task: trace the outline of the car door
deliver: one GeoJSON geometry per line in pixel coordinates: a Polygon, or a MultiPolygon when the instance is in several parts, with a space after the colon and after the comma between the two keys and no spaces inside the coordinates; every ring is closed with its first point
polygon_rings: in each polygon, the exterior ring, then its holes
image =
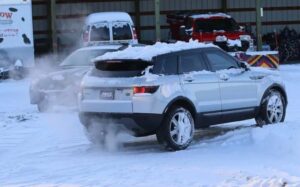
{"type": "Polygon", "coordinates": [[[258,90],[257,82],[252,77],[252,71],[246,71],[240,67],[238,61],[226,53],[218,49],[213,49],[211,50],[207,50],[204,52],[205,56],[212,68],[216,72],[220,85],[220,90],[222,107],[222,111],[224,112],[232,110],[252,110],[257,104],[257,88],[258,90]]]}
{"type": "Polygon", "coordinates": [[[209,113],[217,112],[221,112],[221,103],[220,96],[219,83],[218,78],[214,72],[209,71],[209,68],[203,57],[201,52],[196,53],[190,52],[191,53],[186,53],[179,55],[179,74],[182,87],[185,93],[188,98],[192,99],[196,107],[198,113],[201,118],[207,123],[214,123],[218,121],[218,117],[210,118],[209,113]]]}

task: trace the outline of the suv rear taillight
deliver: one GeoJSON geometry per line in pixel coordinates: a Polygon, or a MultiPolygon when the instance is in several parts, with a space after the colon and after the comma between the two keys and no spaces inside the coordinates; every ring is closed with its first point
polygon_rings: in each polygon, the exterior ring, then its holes
{"type": "Polygon", "coordinates": [[[158,90],[159,86],[141,86],[137,87],[134,87],[133,90],[133,94],[152,94],[156,92],[158,90]]]}
{"type": "Polygon", "coordinates": [[[137,39],[136,40],[138,39],[135,27],[132,27],[133,33],[133,39],[137,39]]]}
{"type": "Polygon", "coordinates": [[[86,30],[83,34],[83,40],[84,42],[88,42],[89,40],[89,32],[87,31],[86,30]]]}

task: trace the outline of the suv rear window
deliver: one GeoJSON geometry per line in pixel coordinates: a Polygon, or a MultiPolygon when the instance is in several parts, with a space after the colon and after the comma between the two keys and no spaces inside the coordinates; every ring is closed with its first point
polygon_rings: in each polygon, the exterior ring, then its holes
{"type": "Polygon", "coordinates": [[[131,28],[128,22],[114,22],[112,26],[113,38],[115,40],[131,40],[133,38],[131,30],[131,28]]]}
{"type": "Polygon", "coordinates": [[[144,61],[138,60],[109,60],[105,61],[95,62],[96,69],[93,70],[92,75],[100,77],[128,77],[141,76],[143,71],[149,66],[153,65],[152,63],[144,61]]]}

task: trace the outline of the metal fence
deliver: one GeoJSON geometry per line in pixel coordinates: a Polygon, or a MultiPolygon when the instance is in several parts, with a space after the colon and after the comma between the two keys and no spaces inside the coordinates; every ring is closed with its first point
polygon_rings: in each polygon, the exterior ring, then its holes
{"type": "MultiPolygon", "coordinates": [[[[138,29],[139,37],[140,41],[151,41],[155,40],[155,12],[154,0],[77,0],[56,0],[56,20],[57,34],[59,41],[59,47],[66,48],[73,46],[80,35],[81,29],[85,16],[93,12],[114,11],[124,11],[130,13],[138,29]]],[[[255,0],[161,0],[161,38],[164,40],[168,38],[169,29],[166,20],[166,15],[178,11],[191,11],[207,13],[208,12],[220,12],[226,10],[228,14],[232,15],[237,21],[243,24],[247,23],[253,25],[253,31],[255,31],[255,0]]],[[[300,32],[300,0],[263,0],[264,16],[262,19],[263,33],[265,33],[282,30],[286,25],[300,32]]],[[[35,46],[37,53],[43,53],[51,50],[51,17],[50,0],[33,0],[34,30],[35,42],[35,46]]]]}

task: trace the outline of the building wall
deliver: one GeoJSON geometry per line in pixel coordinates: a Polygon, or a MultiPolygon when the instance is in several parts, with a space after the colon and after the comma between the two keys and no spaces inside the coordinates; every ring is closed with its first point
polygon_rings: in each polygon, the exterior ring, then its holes
{"type": "MultiPolygon", "coordinates": [[[[135,0],[87,0],[83,1],[77,0],[57,0],[57,8],[56,23],[58,36],[60,40],[60,45],[65,47],[74,46],[74,42],[78,41],[83,23],[84,17],[89,14],[94,12],[111,11],[124,11],[129,13],[136,22],[135,16],[136,4],[135,0]]],[[[300,32],[300,0],[262,0],[264,8],[263,29],[264,33],[276,31],[280,31],[283,27],[288,26],[295,29],[300,32]]],[[[167,40],[169,31],[166,21],[166,14],[178,11],[198,11],[206,13],[209,12],[220,12],[222,9],[222,0],[161,0],[161,11],[162,39],[167,40]]],[[[49,4],[50,0],[33,0],[34,29],[35,33],[35,42],[38,47],[38,51],[48,50],[51,43],[51,34],[49,24],[49,4]]],[[[155,40],[155,33],[154,0],[138,0],[140,11],[140,39],[144,41],[151,41],[155,40]]],[[[255,31],[255,0],[227,0],[227,6],[228,14],[232,15],[237,21],[244,24],[250,22],[253,27],[253,31],[255,31]]]]}

